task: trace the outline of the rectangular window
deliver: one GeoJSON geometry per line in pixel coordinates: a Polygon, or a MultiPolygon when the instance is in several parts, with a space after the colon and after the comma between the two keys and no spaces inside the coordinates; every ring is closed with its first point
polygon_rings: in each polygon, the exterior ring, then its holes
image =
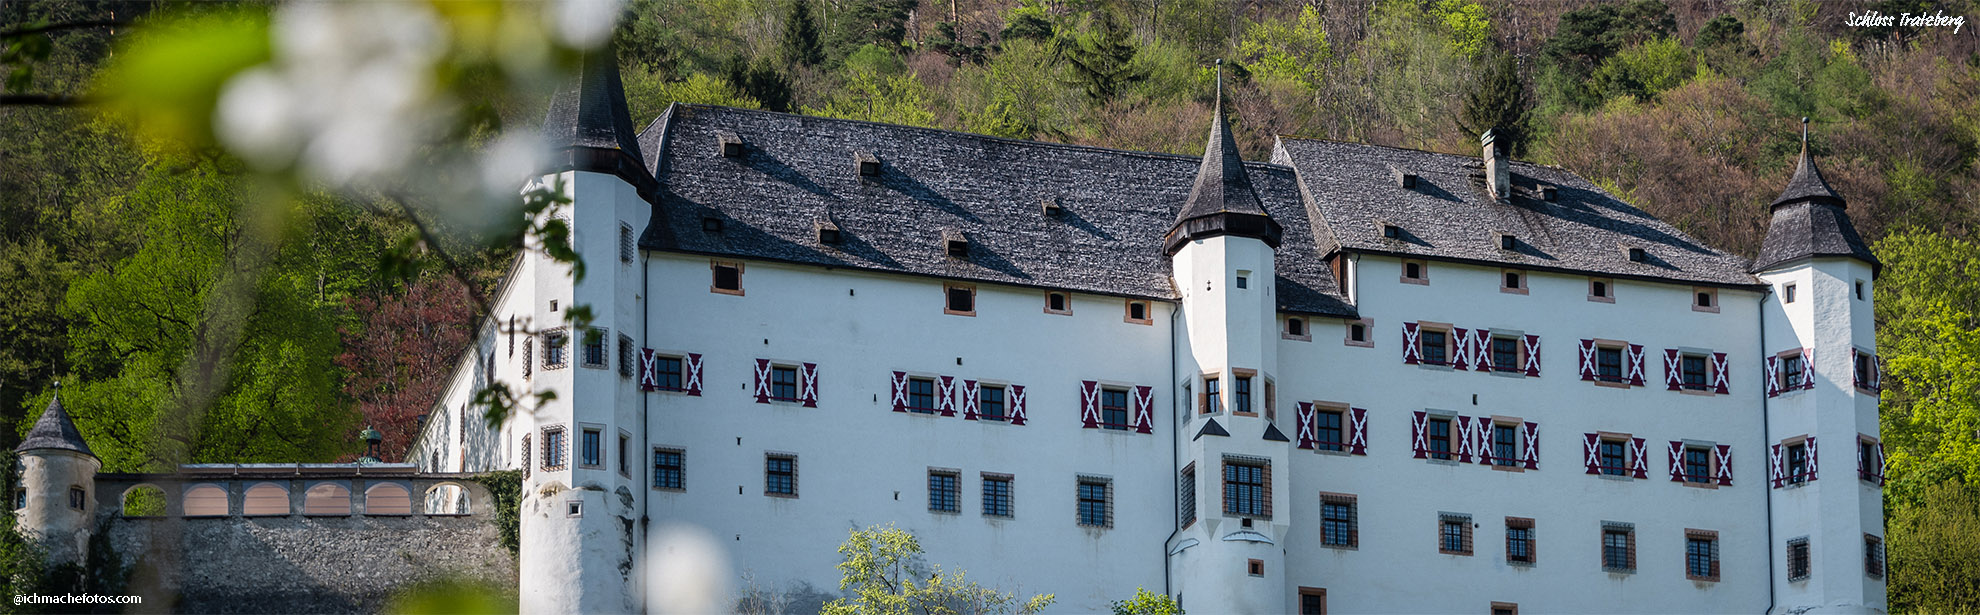
{"type": "Polygon", "coordinates": [[[1193,462],[1179,472],[1178,481],[1178,510],[1181,527],[1187,527],[1193,524],[1196,519],[1196,474],[1193,462]]]}
{"type": "Polygon", "coordinates": [[[1622,348],[1603,346],[1597,348],[1597,377],[1601,380],[1611,382],[1623,382],[1622,348]]]}
{"type": "Polygon", "coordinates": [[[1316,410],[1315,416],[1317,445],[1318,450],[1341,451],[1345,449],[1345,438],[1343,428],[1344,410],[1327,410],[1316,410]]]}
{"type": "Polygon", "coordinates": [[[1005,388],[1000,386],[981,386],[978,391],[980,420],[1001,421],[1006,421],[1005,388]]]}
{"type": "Polygon", "coordinates": [[[1880,537],[1865,533],[1864,538],[1864,556],[1865,572],[1868,577],[1880,579],[1885,576],[1884,552],[1883,542],[1880,537]]]}
{"type": "Polygon", "coordinates": [[[1268,489],[1268,467],[1261,463],[1246,461],[1242,462],[1226,460],[1224,466],[1224,513],[1228,515],[1270,517],[1268,489]]]}
{"type": "Polygon", "coordinates": [[[1358,509],[1357,499],[1355,495],[1323,493],[1320,495],[1322,519],[1322,537],[1324,546],[1351,548],[1358,547],[1358,509]]]}
{"type": "MultiPolygon", "coordinates": [[[[620,376],[629,378],[635,376],[637,364],[637,355],[631,338],[620,334],[618,338],[618,359],[620,376]]],[[[492,373],[492,357],[490,373],[492,373]]]]}
{"type": "Polygon", "coordinates": [[[69,491],[69,505],[72,509],[79,510],[85,510],[86,506],[86,498],[87,494],[85,490],[79,487],[71,487],[69,491]]]}
{"type": "Polygon", "coordinates": [[[653,480],[653,487],[658,489],[679,491],[684,489],[684,451],[676,449],[654,449],[653,456],[654,475],[653,480]]]}
{"type": "Polygon", "coordinates": [[[766,456],[765,477],[765,495],[796,497],[797,491],[796,456],[771,454],[766,456]]]}
{"type": "Polygon", "coordinates": [[[1012,494],[1012,479],[1011,475],[983,473],[982,478],[982,511],[985,516],[1008,518],[1013,517],[1012,494]]]}
{"type": "Polygon", "coordinates": [[[928,476],[928,507],[931,512],[956,513],[960,512],[959,503],[959,477],[957,472],[952,470],[930,470],[928,476]]]}
{"type": "Polygon", "coordinates": [[[564,331],[558,330],[545,333],[545,351],[544,356],[545,368],[559,368],[565,366],[567,362],[567,356],[568,336],[564,331]]]}
{"type": "Polygon", "coordinates": [[[581,458],[580,465],[590,467],[597,467],[602,466],[602,435],[600,430],[587,428],[582,431],[581,438],[581,458]]]}
{"type": "Polygon", "coordinates": [[[1853,369],[1856,388],[1868,390],[1872,386],[1873,380],[1872,368],[1875,360],[1874,355],[1858,350],[1853,353],[1853,369]]]}
{"type": "Polygon", "coordinates": [[[1698,530],[1686,530],[1685,566],[1687,579],[1702,581],[1720,581],[1717,542],[1717,532],[1698,530]]]}
{"type": "Polygon", "coordinates": [[[1427,425],[1427,442],[1430,448],[1430,455],[1432,459],[1447,460],[1452,459],[1451,421],[1449,418],[1430,418],[1427,425]]]}
{"type": "Polygon", "coordinates": [[[620,250],[620,258],[622,262],[629,263],[634,261],[636,250],[636,244],[631,226],[621,221],[619,228],[620,250]]]}
{"type": "Polygon", "coordinates": [[[1125,430],[1129,429],[1128,420],[1128,392],[1123,389],[1103,389],[1100,396],[1101,408],[1102,428],[1116,430],[1125,430]]]}
{"type": "Polygon", "coordinates": [[[1207,414],[1221,410],[1221,397],[1220,379],[1213,377],[1205,377],[1204,382],[1204,405],[1200,412],[1207,414]]]}
{"type": "Polygon", "coordinates": [[[1787,572],[1789,581],[1794,582],[1808,579],[1810,575],[1810,555],[1809,540],[1806,536],[1789,540],[1787,544],[1787,572]]]}
{"type": "Polygon", "coordinates": [[[1634,538],[1633,525],[1604,522],[1602,533],[1602,561],[1604,570],[1608,572],[1635,572],[1634,538]]]}
{"type": "Polygon", "coordinates": [[[1682,383],[1683,388],[1691,390],[1706,390],[1708,381],[1707,360],[1706,356],[1686,354],[1681,357],[1682,383]]]}
{"type": "Polygon", "coordinates": [[[1470,514],[1439,513],[1439,553],[1468,556],[1472,555],[1472,531],[1470,514]]]}
{"type": "Polygon", "coordinates": [[[974,304],[975,294],[974,286],[963,284],[945,284],[945,314],[969,316],[975,316],[975,308],[974,304]]]}
{"type": "Polygon", "coordinates": [[[1504,372],[1519,371],[1519,340],[1511,337],[1492,337],[1490,344],[1492,369],[1504,372]]]}
{"type": "Polygon", "coordinates": [[[1420,359],[1422,362],[1434,365],[1444,365],[1447,361],[1447,336],[1446,332],[1439,330],[1424,329],[1419,332],[1420,359]]]}
{"type": "Polygon", "coordinates": [[[520,464],[523,478],[529,478],[532,469],[531,458],[533,450],[531,443],[531,437],[528,433],[522,436],[520,450],[520,464]]]}
{"type": "Polygon", "coordinates": [[[1500,466],[1513,466],[1519,463],[1520,459],[1519,451],[1520,441],[1517,425],[1494,423],[1492,427],[1493,464],[1500,466]]]}
{"type": "Polygon", "coordinates": [[[1492,615],[1519,615],[1517,603],[1495,602],[1491,602],[1490,607],[1492,615]]]}
{"type": "Polygon", "coordinates": [[[583,347],[583,364],[587,367],[607,367],[607,359],[606,336],[600,329],[589,329],[584,332],[583,347]]]}
{"type": "Polygon", "coordinates": [[[1881,483],[1883,470],[1881,457],[1878,452],[1879,444],[1874,440],[1867,439],[1867,436],[1859,436],[1859,448],[1857,452],[1859,461],[1859,479],[1881,483]]]}
{"type": "Polygon", "coordinates": [[[1614,439],[1602,439],[1599,444],[1599,458],[1601,463],[1600,470],[1602,474],[1614,476],[1625,476],[1629,470],[1626,454],[1626,440],[1614,439]]]}
{"type": "Polygon", "coordinates": [[[1248,413],[1253,412],[1252,403],[1252,376],[1239,376],[1235,378],[1233,394],[1233,412],[1248,413]]]}
{"type": "Polygon", "coordinates": [[[1326,615],[1326,589],[1301,587],[1299,591],[1299,615],[1326,615]]]}
{"type": "Polygon", "coordinates": [[[1796,299],[1796,284],[1785,284],[1783,291],[1783,303],[1794,303],[1796,299]]]}
{"type": "Polygon", "coordinates": [[[733,263],[716,261],[711,263],[712,275],[711,292],[742,296],[744,292],[740,285],[740,276],[743,270],[741,263],[733,263]]]}
{"type": "Polygon", "coordinates": [[[656,357],[658,376],[658,388],[666,390],[679,391],[684,390],[684,381],[683,360],[678,357],[664,357],[656,357]]]}
{"type": "Polygon", "coordinates": [[[1078,481],[1078,521],[1081,526],[1102,527],[1111,527],[1111,512],[1109,508],[1110,482],[1100,480],[1083,478],[1078,481]]]}
{"type": "Polygon", "coordinates": [[[1506,558],[1509,563],[1522,564],[1532,564],[1536,562],[1536,553],[1533,524],[1533,520],[1529,518],[1506,517],[1506,558]]]}
{"type": "Polygon", "coordinates": [[[1806,447],[1802,442],[1787,446],[1786,457],[1787,482],[1796,484],[1806,482],[1808,475],[1806,447]]]}
{"type": "Polygon", "coordinates": [[[771,398],[786,401],[794,401],[798,400],[797,385],[797,371],[796,367],[780,366],[773,366],[771,372],[771,398]]]}
{"type": "Polygon", "coordinates": [[[619,473],[626,476],[630,476],[630,462],[629,451],[630,437],[622,433],[617,440],[617,460],[619,473]]]}
{"type": "Polygon", "coordinates": [[[533,352],[533,345],[534,337],[526,338],[523,343],[523,353],[522,366],[523,378],[528,379],[532,377],[534,365],[533,352]]]}
{"type": "Polygon", "coordinates": [[[910,411],[915,413],[930,414],[935,413],[934,380],[926,378],[910,378],[908,384],[908,391],[907,404],[910,411]]]}
{"type": "Polygon", "coordinates": [[[565,468],[565,456],[567,451],[566,434],[563,427],[557,426],[545,429],[542,445],[544,449],[542,457],[544,470],[561,470],[565,468]]]}
{"type": "Polygon", "coordinates": [[[1780,366],[1778,370],[1780,382],[1779,387],[1784,390],[1792,390],[1804,386],[1804,363],[1802,355],[1797,353],[1780,357],[1780,366]]]}
{"type": "Polygon", "coordinates": [[[1711,449],[1701,446],[1683,448],[1683,464],[1684,478],[1687,482],[1696,483],[1707,483],[1711,481],[1711,461],[1712,453],[1711,449]]]}

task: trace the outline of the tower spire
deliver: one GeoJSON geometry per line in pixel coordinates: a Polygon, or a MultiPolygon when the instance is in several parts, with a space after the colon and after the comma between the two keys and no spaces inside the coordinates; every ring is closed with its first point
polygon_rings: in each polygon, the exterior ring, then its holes
{"type": "Polygon", "coordinates": [[[1846,202],[1825,180],[1809,147],[1809,118],[1802,119],[1802,145],[1794,172],[1783,192],[1772,204],[1768,231],[1751,269],[1756,272],[1814,256],[1841,256],[1857,258],[1880,269],[1881,265],[1856,231],[1846,212],[1846,202]]]}
{"type": "Polygon", "coordinates": [[[50,403],[15,451],[22,452],[38,449],[51,449],[68,450],[92,456],[94,455],[72,421],[61,402],[60,385],[58,380],[50,403]]]}
{"type": "Polygon", "coordinates": [[[1265,210],[1244,168],[1244,163],[1223,111],[1223,80],[1220,59],[1216,61],[1217,89],[1211,129],[1203,158],[1193,187],[1165,241],[1165,249],[1172,255],[1189,239],[1223,235],[1245,236],[1262,239],[1275,248],[1278,244],[1282,229],[1265,210]]]}

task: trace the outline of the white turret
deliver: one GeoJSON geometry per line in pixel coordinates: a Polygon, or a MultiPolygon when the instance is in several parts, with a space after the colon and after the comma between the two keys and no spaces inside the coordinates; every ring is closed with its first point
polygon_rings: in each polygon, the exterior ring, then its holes
{"type": "Polygon", "coordinates": [[[46,550],[50,564],[79,564],[83,562],[89,540],[95,526],[95,475],[102,464],[86,444],[61,403],[58,383],[55,397],[16,450],[20,456],[21,470],[19,486],[22,504],[16,512],[19,531],[28,539],[38,539],[46,550]]]}

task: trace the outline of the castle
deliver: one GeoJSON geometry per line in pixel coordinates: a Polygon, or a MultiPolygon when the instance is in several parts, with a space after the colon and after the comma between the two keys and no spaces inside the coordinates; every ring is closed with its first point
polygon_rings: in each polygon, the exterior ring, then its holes
{"type": "MultiPolygon", "coordinates": [[[[846,530],[890,521],[916,533],[932,562],[960,566],[985,585],[1057,596],[1055,610],[1097,611],[1145,586],[1201,613],[1650,612],[1872,613],[1886,610],[1873,301],[1878,266],[1805,146],[1753,262],[1709,247],[1565,170],[1515,161],[1489,132],[1475,157],[1281,136],[1266,163],[1242,161],[1219,104],[1202,158],[1014,140],[928,129],[679,103],[636,132],[612,61],[593,59],[551,105],[544,132],[558,141],[558,163],[531,183],[562,188],[573,202],[548,213],[569,223],[585,275],[534,251],[519,256],[412,452],[421,476],[521,469],[520,590],[525,612],[621,612],[642,610],[644,539],[661,524],[690,525],[718,539],[739,572],[775,587],[835,588],[846,530]],[[471,400],[490,381],[557,397],[490,428],[471,400]],[[574,330],[566,313],[587,306],[589,326],[574,330]]],[[[46,523],[62,498],[34,493],[89,481],[88,452],[29,437],[27,524],[46,523]]]]}

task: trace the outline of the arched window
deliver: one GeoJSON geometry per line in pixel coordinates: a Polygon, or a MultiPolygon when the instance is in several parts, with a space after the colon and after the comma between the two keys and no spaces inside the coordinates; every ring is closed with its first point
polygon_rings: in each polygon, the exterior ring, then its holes
{"type": "Polygon", "coordinates": [[[149,517],[165,515],[167,499],[164,491],[157,486],[146,484],[140,484],[127,489],[122,496],[122,515],[126,517],[149,517]]]}
{"type": "Polygon", "coordinates": [[[467,515],[470,511],[467,490],[458,484],[444,483],[428,488],[424,498],[424,513],[430,515],[467,515]]]}
{"type": "Polygon", "coordinates": [[[288,490],[279,484],[263,482],[253,485],[245,491],[243,506],[243,516],[281,516],[291,514],[288,490]]]}
{"type": "Polygon", "coordinates": [[[347,516],[351,514],[352,508],[349,489],[342,484],[325,482],[312,486],[306,491],[303,511],[305,515],[326,516],[347,516]]]}
{"type": "Polygon", "coordinates": [[[395,483],[380,483],[370,486],[365,493],[365,514],[370,515],[408,515],[412,513],[412,503],[409,490],[405,486],[395,483]]]}
{"type": "Polygon", "coordinates": [[[229,499],[227,491],[223,487],[212,484],[199,484],[186,490],[183,497],[184,515],[188,517],[208,517],[225,516],[229,514],[229,499]]]}

